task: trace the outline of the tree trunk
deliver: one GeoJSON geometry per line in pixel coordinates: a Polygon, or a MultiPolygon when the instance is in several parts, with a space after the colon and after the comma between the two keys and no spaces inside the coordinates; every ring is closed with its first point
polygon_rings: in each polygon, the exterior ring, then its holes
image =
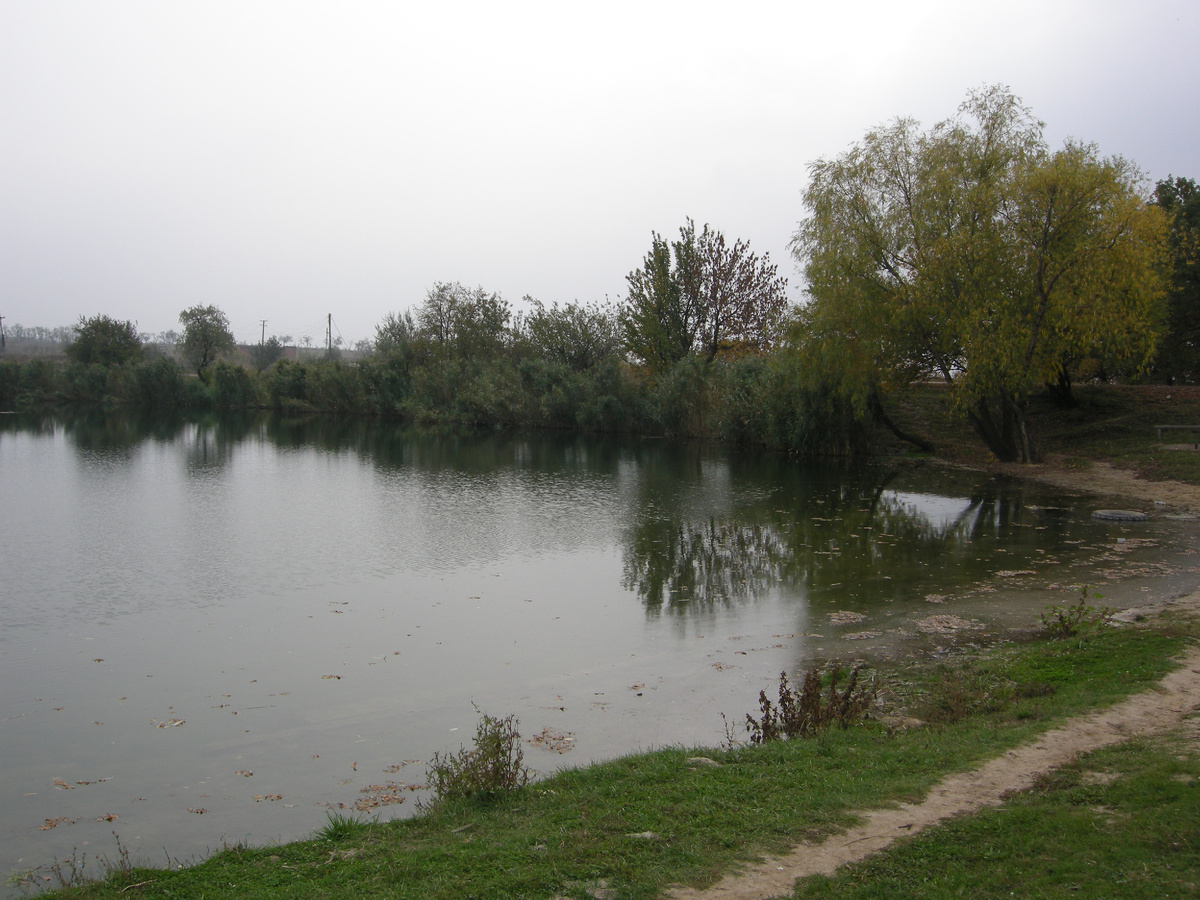
{"type": "Polygon", "coordinates": [[[1006,406],[1001,403],[1001,421],[997,422],[996,417],[986,400],[980,399],[976,404],[975,409],[968,411],[968,418],[977,434],[992,453],[1002,462],[1015,462],[1018,458],[1018,451],[1013,445],[1011,423],[1006,406]]]}
{"type": "Polygon", "coordinates": [[[1077,407],[1077,402],[1073,395],[1071,378],[1066,366],[1060,365],[1056,381],[1052,383],[1046,381],[1046,389],[1053,403],[1058,407],[1064,409],[1069,409],[1077,407]]]}
{"type": "Polygon", "coordinates": [[[977,401],[975,408],[968,412],[968,418],[977,434],[1000,462],[1036,462],[1037,454],[1029,434],[1023,404],[1017,402],[1011,395],[1005,394],[996,399],[997,413],[984,398],[977,401]]]}
{"type": "Polygon", "coordinates": [[[913,444],[923,451],[929,453],[937,452],[934,445],[919,435],[911,434],[900,429],[891,419],[883,408],[878,392],[872,392],[868,401],[870,411],[875,420],[885,426],[900,440],[913,444]]]}

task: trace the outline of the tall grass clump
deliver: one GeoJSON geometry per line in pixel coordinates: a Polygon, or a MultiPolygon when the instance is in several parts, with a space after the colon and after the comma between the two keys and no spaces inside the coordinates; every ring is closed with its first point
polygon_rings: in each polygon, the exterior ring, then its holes
{"type": "Polygon", "coordinates": [[[778,703],[772,703],[764,690],[759,693],[760,718],[747,713],[746,726],[751,744],[762,744],[785,739],[812,736],[836,724],[845,729],[863,719],[874,703],[877,695],[877,683],[874,678],[868,683],[859,682],[861,667],[856,666],[850,672],[844,687],[839,691],[838,686],[843,670],[835,664],[823,669],[817,665],[806,672],[803,684],[798,690],[790,686],[786,673],[781,673],[778,688],[778,703]]]}
{"type": "Polygon", "coordinates": [[[435,752],[428,765],[429,786],[433,793],[434,802],[469,799],[486,800],[521,789],[530,781],[531,773],[523,764],[523,749],[515,715],[497,718],[482,714],[471,749],[460,747],[459,752],[445,756],[435,752]]]}

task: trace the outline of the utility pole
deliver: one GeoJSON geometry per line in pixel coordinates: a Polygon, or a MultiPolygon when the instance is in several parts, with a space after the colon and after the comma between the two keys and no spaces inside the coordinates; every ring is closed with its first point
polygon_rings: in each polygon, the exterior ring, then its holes
{"type": "Polygon", "coordinates": [[[0,316],[0,352],[4,351],[5,345],[5,338],[3,326],[3,321],[5,317],[0,316]]]}
{"type": "Polygon", "coordinates": [[[332,316],[330,312],[327,319],[327,354],[331,354],[332,350],[332,316]]]}
{"type": "Polygon", "coordinates": [[[267,324],[267,320],[260,320],[262,328],[262,335],[260,341],[260,346],[265,346],[265,325],[267,324]]]}

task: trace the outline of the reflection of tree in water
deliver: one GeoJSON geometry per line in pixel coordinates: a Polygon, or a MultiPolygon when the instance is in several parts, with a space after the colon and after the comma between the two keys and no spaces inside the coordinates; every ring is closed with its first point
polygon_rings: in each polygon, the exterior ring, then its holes
{"type": "Polygon", "coordinates": [[[184,423],[182,417],[175,415],[149,414],[136,410],[109,410],[99,407],[82,407],[57,411],[55,417],[61,424],[65,434],[69,436],[77,450],[91,454],[100,454],[110,458],[131,460],[138,446],[149,440],[162,441],[172,440],[184,423]]]}
{"type": "Polygon", "coordinates": [[[315,446],[331,452],[349,452],[370,460],[381,470],[409,469],[429,473],[492,477],[501,469],[598,474],[615,472],[624,447],[623,439],[550,433],[533,436],[454,428],[429,429],[403,423],[356,417],[270,415],[265,418],[264,433],[276,446],[300,449],[315,446]]]}
{"type": "Polygon", "coordinates": [[[59,428],[68,437],[84,461],[131,463],[137,456],[139,449],[148,442],[171,443],[178,440],[185,443],[188,469],[221,467],[229,462],[234,448],[259,430],[260,414],[233,412],[209,413],[187,416],[176,412],[150,411],[122,408],[80,407],[62,409],[46,415],[22,415],[11,420],[12,430],[41,435],[53,435],[59,428]]]}
{"type": "Polygon", "coordinates": [[[189,472],[197,472],[224,468],[232,461],[234,450],[253,433],[257,432],[257,417],[253,414],[232,412],[202,416],[196,420],[192,434],[187,437],[186,464],[189,472]]]}
{"type": "Polygon", "coordinates": [[[698,607],[757,596],[780,584],[787,576],[785,569],[793,555],[776,530],[764,524],[718,522],[714,519],[701,525],[654,520],[634,529],[625,553],[623,587],[636,593],[649,606],[694,604],[698,607]]]}
{"type": "Polygon", "coordinates": [[[775,590],[804,590],[810,597],[835,588],[839,597],[869,601],[922,599],[933,591],[950,592],[994,577],[997,571],[1036,565],[1053,558],[1045,555],[1088,526],[1070,516],[1044,516],[1030,502],[1029,492],[1038,489],[1017,481],[987,480],[949,487],[958,497],[941,495],[927,489],[907,494],[891,488],[898,473],[847,473],[799,485],[782,504],[778,493],[767,502],[750,503],[701,520],[678,511],[672,516],[662,515],[662,505],[625,533],[623,584],[653,611],[694,612],[717,605],[756,600],[775,590]],[[950,514],[932,515],[921,508],[920,497],[956,508],[950,514]]]}

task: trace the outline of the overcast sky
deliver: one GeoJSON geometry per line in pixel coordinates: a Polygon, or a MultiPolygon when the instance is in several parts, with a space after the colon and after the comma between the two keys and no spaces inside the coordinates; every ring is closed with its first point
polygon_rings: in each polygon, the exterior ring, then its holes
{"type": "Polygon", "coordinates": [[[871,128],[903,114],[929,125],[952,114],[971,88],[1007,84],[1044,122],[1051,147],[1071,136],[1133,159],[1153,181],[1173,174],[1200,179],[1200,0],[1038,0],[1034,2],[653,2],[577,4],[561,2],[152,2],[0,0],[0,314],[7,324],[58,326],[98,313],[136,321],[143,333],[178,328],[178,311],[198,303],[221,306],[240,341],[281,333],[323,342],[327,313],[347,343],[371,336],[383,315],[417,305],[437,280],[479,285],[518,305],[525,294],[547,302],[618,300],[656,231],[673,236],[688,215],[769,254],[800,297],[800,280],[786,246],[804,211],[801,199],[811,161],[842,152],[871,128]]]}

